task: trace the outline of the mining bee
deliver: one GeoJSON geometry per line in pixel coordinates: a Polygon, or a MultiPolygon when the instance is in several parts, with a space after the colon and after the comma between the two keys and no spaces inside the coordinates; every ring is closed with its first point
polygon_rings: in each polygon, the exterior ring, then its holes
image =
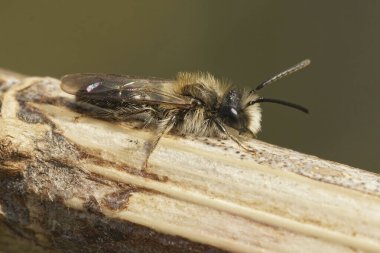
{"type": "Polygon", "coordinates": [[[249,135],[253,137],[261,130],[261,110],[259,104],[265,102],[276,103],[297,109],[308,114],[306,107],[281,100],[261,97],[257,94],[257,91],[274,82],[309,65],[311,61],[307,59],[264,81],[251,91],[246,91],[232,86],[228,83],[217,79],[209,73],[178,73],[176,80],[168,80],[152,78],[138,78],[120,75],[102,74],[73,74],[65,75],[62,79],[61,87],[65,92],[75,95],[78,102],[83,102],[92,106],[100,113],[116,120],[127,121],[134,119],[142,121],[141,127],[148,127],[154,130],[157,135],[151,143],[144,164],[145,169],[149,158],[162,136],[170,132],[175,134],[207,137],[228,138],[232,140],[244,149],[253,152],[255,151],[247,147],[238,139],[238,135],[249,135]]]}

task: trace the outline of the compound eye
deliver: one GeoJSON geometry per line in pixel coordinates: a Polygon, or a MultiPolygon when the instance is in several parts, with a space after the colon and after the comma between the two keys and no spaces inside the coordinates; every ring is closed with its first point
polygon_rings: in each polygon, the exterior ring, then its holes
{"type": "Polygon", "coordinates": [[[223,119],[224,123],[231,127],[240,131],[240,130],[244,128],[244,118],[239,110],[233,107],[224,107],[221,111],[222,121],[223,119]]]}
{"type": "Polygon", "coordinates": [[[237,119],[239,118],[239,116],[238,112],[235,108],[231,107],[230,110],[230,116],[237,119]]]}
{"type": "Polygon", "coordinates": [[[227,120],[231,127],[237,129],[241,127],[241,120],[240,113],[235,108],[231,107],[229,110],[228,120],[227,120]]]}

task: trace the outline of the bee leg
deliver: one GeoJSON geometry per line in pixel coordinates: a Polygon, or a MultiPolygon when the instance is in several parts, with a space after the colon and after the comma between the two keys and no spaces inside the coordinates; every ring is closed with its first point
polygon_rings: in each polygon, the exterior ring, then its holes
{"type": "Polygon", "coordinates": [[[237,138],[230,134],[224,125],[219,119],[216,118],[213,120],[222,132],[228,136],[228,138],[229,138],[239,145],[240,147],[249,152],[256,153],[256,150],[250,148],[245,146],[245,145],[240,142],[237,138]]]}
{"type": "Polygon", "coordinates": [[[175,121],[176,116],[172,116],[165,124],[161,129],[163,130],[159,132],[159,133],[155,140],[152,142],[150,146],[146,157],[143,166],[143,171],[145,171],[146,170],[148,165],[148,161],[151,155],[156,147],[162,136],[166,134],[173,128],[175,121]]]}
{"type": "Polygon", "coordinates": [[[129,110],[124,111],[116,112],[115,113],[115,118],[119,120],[127,120],[133,116],[137,116],[136,115],[148,112],[153,112],[155,111],[151,108],[143,108],[143,109],[127,111],[129,110]]]}
{"type": "Polygon", "coordinates": [[[155,111],[151,108],[145,108],[137,110],[123,110],[119,109],[119,110],[110,109],[99,107],[95,105],[83,103],[81,107],[83,107],[80,109],[85,109],[84,113],[88,116],[95,118],[106,119],[112,119],[120,121],[129,119],[133,116],[151,111],[155,111]]]}

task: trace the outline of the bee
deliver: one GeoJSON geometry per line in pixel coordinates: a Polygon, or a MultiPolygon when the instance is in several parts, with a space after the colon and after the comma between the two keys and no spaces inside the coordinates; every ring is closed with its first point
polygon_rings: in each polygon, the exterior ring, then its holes
{"type": "Polygon", "coordinates": [[[255,89],[248,91],[237,88],[226,82],[217,79],[209,73],[178,73],[176,80],[169,80],[153,78],[139,78],[121,75],[103,74],[72,74],[66,75],[62,78],[61,87],[63,91],[76,96],[76,101],[94,106],[97,112],[111,118],[123,121],[138,120],[142,123],[141,127],[151,128],[155,131],[156,137],[151,143],[144,162],[144,170],[147,166],[149,158],[162,136],[168,133],[216,138],[231,139],[244,149],[253,152],[255,151],[247,147],[238,139],[238,135],[243,135],[255,137],[261,128],[261,111],[260,104],[265,102],[274,103],[286,106],[308,113],[308,109],[300,105],[277,99],[265,98],[258,95],[257,91],[276,81],[309,65],[311,60],[306,59],[259,84],[255,89]]]}

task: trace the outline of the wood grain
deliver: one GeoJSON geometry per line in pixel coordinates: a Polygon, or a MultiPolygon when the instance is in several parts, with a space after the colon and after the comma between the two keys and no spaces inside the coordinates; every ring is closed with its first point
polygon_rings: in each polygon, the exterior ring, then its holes
{"type": "MultiPolygon", "coordinates": [[[[379,175],[255,140],[246,140],[245,143],[255,149],[256,153],[248,153],[231,141],[170,135],[164,137],[151,157],[147,171],[141,169],[146,153],[146,148],[153,135],[152,131],[137,129],[132,122],[109,122],[88,116],[75,102],[73,96],[66,94],[60,90],[58,80],[51,78],[27,77],[1,72],[0,79],[1,114],[0,123],[0,222],[14,238],[20,238],[44,250],[64,252],[306,252],[380,252],[380,179],[379,175]]],[[[6,252],[12,252],[12,244],[9,245],[6,252]]],[[[4,243],[0,239],[0,251],[4,243]]]]}

